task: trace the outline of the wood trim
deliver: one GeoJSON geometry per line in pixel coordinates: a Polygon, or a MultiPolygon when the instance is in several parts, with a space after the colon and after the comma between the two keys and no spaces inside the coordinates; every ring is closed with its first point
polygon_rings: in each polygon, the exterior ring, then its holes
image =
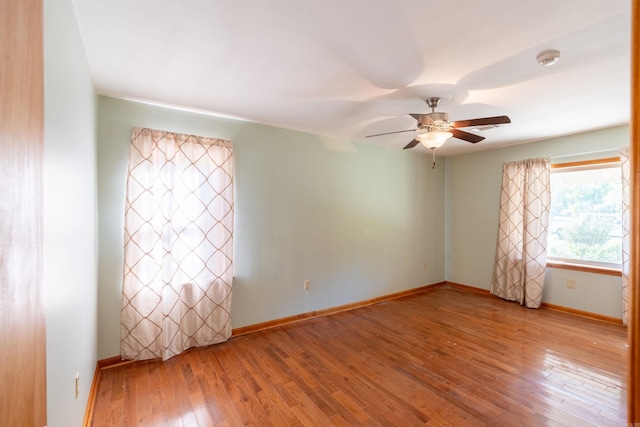
{"type": "Polygon", "coordinates": [[[439,282],[441,283],[432,284],[419,287],[358,302],[299,314],[238,328],[232,329],[232,337],[240,336],[293,323],[308,319],[351,310],[362,307],[408,296],[428,291],[444,285],[447,282],[439,282]]]}
{"type": "Polygon", "coordinates": [[[631,91],[630,156],[632,185],[631,190],[631,235],[629,287],[629,333],[628,400],[628,417],[629,425],[640,425],[640,285],[639,281],[640,257],[640,105],[640,0],[633,0],[631,16],[632,28],[631,57],[631,91]]]}
{"type": "MultiPolygon", "coordinates": [[[[233,329],[232,333],[232,337],[236,337],[289,324],[316,317],[324,316],[354,309],[415,294],[427,292],[445,286],[447,286],[480,295],[491,297],[490,290],[448,281],[441,282],[375,298],[363,301],[315,311],[308,312],[243,327],[233,329]]],[[[542,302],[542,307],[580,316],[616,324],[622,324],[622,320],[614,317],[599,314],[547,303],[542,302]]]]}
{"type": "Polygon", "coordinates": [[[97,365],[97,370],[98,370],[112,366],[118,364],[119,364],[124,360],[119,356],[114,356],[109,358],[98,360],[97,365]]]}
{"type": "Polygon", "coordinates": [[[459,289],[478,294],[487,296],[491,296],[490,290],[471,286],[465,285],[458,283],[446,281],[445,283],[447,287],[448,286],[459,289]]]}
{"type": "Polygon", "coordinates": [[[547,261],[546,266],[548,268],[552,268],[585,272],[604,275],[608,275],[613,276],[622,277],[622,271],[619,269],[589,265],[569,263],[557,261],[547,261]]]}
{"type": "Polygon", "coordinates": [[[92,382],[89,392],[85,413],[82,425],[84,427],[90,427],[92,423],[94,411],[95,406],[97,397],[97,390],[99,389],[100,381],[100,361],[97,362],[92,382]]]}
{"type": "Polygon", "coordinates": [[[100,385],[102,370],[120,366],[131,363],[135,361],[125,360],[120,357],[122,356],[115,356],[109,358],[98,360],[90,390],[82,426],[85,427],[89,427],[92,425],[97,397],[97,393],[100,385]]]}
{"type": "Polygon", "coordinates": [[[584,166],[601,164],[612,163],[620,162],[620,157],[611,157],[609,158],[605,158],[588,160],[572,162],[563,163],[551,164],[551,169],[573,167],[584,166]]]}
{"type": "Polygon", "coordinates": [[[127,364],[136,362],[132,360],[126,360],[119,356],[115,356],[108,358],[99,360],[97,363],[97,367],[101,370],[107,369],[127,364]]]}
{"type": "MultiPolygon", "coordinates": [[[[541,307],[571,314],[596,320],[622,325],[622,319],[591,312],[584,311],[548,303],[542,302],[541,307]]],[[[481,295],[488,296],[492,296],[489,290],[447,281],[444,283],[448,286],[481,295]]]]}
{"type": "Polygon", "coordinates": [[[542,302],[541,307],[574,315],[607,322],[612,323],[619,325],[623,325],[622,319],[617,318],[610,316],[603,315],[596,313],[589,312],[567,307],[557,305],[549,303],[542,302]]]}

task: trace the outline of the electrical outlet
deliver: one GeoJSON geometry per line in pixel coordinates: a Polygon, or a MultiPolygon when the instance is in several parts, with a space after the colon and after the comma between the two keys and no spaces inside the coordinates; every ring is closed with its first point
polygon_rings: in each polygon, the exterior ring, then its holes
{"type": "Polygon", "coordinates": [[[310,290],[311,285],[310,280],[305,280],[303,284],[304,288],[304,290],[310,290]]]}
{"type": "Polygon", "coordinates": [[[426,261],[424,262],[423,263],[423,270],[427,270],[428,264],[426,261]]]}
{"type": "Polygon", "coordinates": [[[79,395],[79,372],[77,372],[75,378],[75,398],[78,399],[79,395]]]}
{"type": "Polygon", "coordinates": [[[567,288],[571,289],[575,289],[576,285],[576,283],[575,279],[567,279],[567,288]]]}

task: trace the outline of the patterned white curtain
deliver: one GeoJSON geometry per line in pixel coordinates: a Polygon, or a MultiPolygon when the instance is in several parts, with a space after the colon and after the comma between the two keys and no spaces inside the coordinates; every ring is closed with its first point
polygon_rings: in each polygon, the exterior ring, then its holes
{"type": "Polygon", "coordinates": [[[132,132],[126,193],[125,220],[125,252],[121,318],[121,354],[123,358],[141,360],[159,357],[165,360],[191,347],[204,346],[226,341],[231,334],[230,313],[232,278],[233,216],[234,210],[232,148],[230,141],[185,135],[147,129],[136,128],[132,132]]]}
{"type": "Polygon", "coordinates": [[[530,308],[539,308],[541,304],[546,264],[546,245],[550,206],[550,159],[532,159],[504,164],[499,219],[499,227],[491,293],[504,299],[515,301],[530,308]]]}
{"type": "Polygon", "coordinates": [[[622,284],[623,306],[622,320],[624,325],[628,325],[629,309],[629,279],[630,257],[630,229],[631,217],[630,202],[631,182],[629,148],[622,148],[620,152],[622,179],[622,284]]]}

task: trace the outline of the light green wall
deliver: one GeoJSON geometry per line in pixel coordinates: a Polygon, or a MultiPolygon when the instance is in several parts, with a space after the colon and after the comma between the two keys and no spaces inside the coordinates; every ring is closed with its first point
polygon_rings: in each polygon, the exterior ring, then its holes
{"type": "Polygon", "coordinates": [[[444,280],[444,161],[433,171],[430,156],[407,151],[339,140],[266,126],[99,96],[98,133],[99,238],[99,328],[100,332],[99,357],[104,358],[119,354],[119,324],[123,253],[123,220],[126,172],[131,131],[136,126],[228,139],[234,143],[235,193],[234,289],[232,307],[232,327],[240,327],[287,316],[364,300],[444,280]],[[311,290],[303,291],[303,280],[311,280],[311,290]]]}
{"type": "MultiPolygon", "coordinates": [[[[238,327],[353,302],[445,280],[489,290],[496,242],[502,163],[513,160],[549,156],[556,162],[616,155],[618,148],[628,144],[628,127],[624,126],[439,160],[437,169],[432,170],[429,156],[400,150],[332,139],[294,131],[99,96],[98,133],[99,239],[99,359],[119,353],[119,319],[122,265],[124,194],[129,141],[132,127],[137,126],[229,139],[234,142],[236,206],[234,274],[233,327],[238,327]],[[302,282],[311,279],[313,289],[304,292],[302,282]]],[[[543,301],[614,317],[621,317],[621,283],[616,277],[549,269],[543,301]],[[576,290],[566,289],[566,278],[576,278],[576,290]]]]}
{"type": "Polygon", "coordinates": [[[45,0],[44,5],[44,149],[43,172],[44,213],[43,222],[43,271],[45,294],[47,381],[47,418],[49,427],[81,426],[97,359],[97,273],[96,248],[97,242],[96,199],[96,96],[76,22],[71,0],[45,0]],[[75,398],[75,374],[79,372],[80,386],[79,398],[75,398]]]}
{"type": "MultiPolygon", "coordinates": [[[[497,236],[502,167],[504,162],[541,157],[550,157],[553,163],[616,156],[620,148],[629,145],[629,126],[621,126],[596,131],[470,154],[446,158],[446,277],[449,281],[485,289],[490,289],[497,236]]],[[[622,316],[621,299],[621,279],[616,277],[554,269],[548,269],[542,301],[554,304],[618,318],[622,316]],[[566,278],[576,278],[576,289],[566,289],[566,278]]]]}

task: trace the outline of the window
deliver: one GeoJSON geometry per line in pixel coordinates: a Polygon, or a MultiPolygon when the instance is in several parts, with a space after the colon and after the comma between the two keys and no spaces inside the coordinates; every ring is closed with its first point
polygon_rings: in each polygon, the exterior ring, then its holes
{"type": "Polygon", "coordinates": [[[224,341],[231,335],[230,312],[232,280],[233,232],[233,166],[232,145],[229,141],[147,129],[135,128],[132,133],[125,203],[125,235],[121,322],[121,354],[124,358],[142,360],[161,356],[164,360],[191,347],[209,345],[224,341]]]}
{"type": "Polygon", "coordinates": [[[571,263],[620,268],[622,260],[622,191],[621,172],[619,158],[612,158],[593,161],[553,165],[551,176],[551,207],[548,238],[548,258],[552,261],[562,261],[571,263]]]}

